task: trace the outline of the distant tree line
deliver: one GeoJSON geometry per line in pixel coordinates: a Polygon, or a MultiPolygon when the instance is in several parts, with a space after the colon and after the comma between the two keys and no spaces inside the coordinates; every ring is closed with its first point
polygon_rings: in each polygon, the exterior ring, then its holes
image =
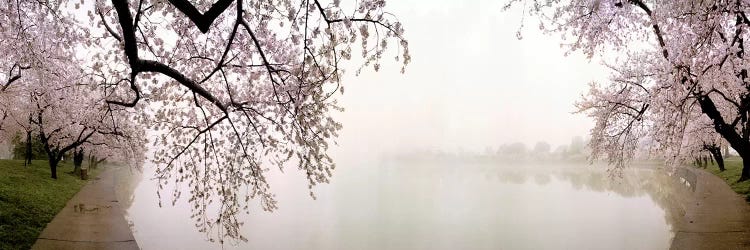
{"type": "Polygon", "coordinates": [[[532,148],[528,148],[524,143],[518,142],[500,145],[490,156],[504,160],[518,160],[525,161],[529,160],[533,161],[538,160],[566,160],[585,161],[588,155],[587,142],[580,136],[576,136],[572,138],[570,143],[566,145],[560,145],[553,150],[551,145],[544,141],[537,142],[532,148]]]}

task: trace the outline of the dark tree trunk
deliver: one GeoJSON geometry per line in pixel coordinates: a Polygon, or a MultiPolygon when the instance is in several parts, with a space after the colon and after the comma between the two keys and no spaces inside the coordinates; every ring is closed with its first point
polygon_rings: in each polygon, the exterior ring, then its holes
{"type": "Polygon", "coordinates": [[[51,178],[56,179],[57,179],[57,168],[62,158],[62,153],[59,152],[59,150],[50,148],[48,145],[45,145],[45,151],[47,152],[48,160],[51,172],[51,178]]]}
{"type": "Polygon", "coordinates": [[[722,154],[722,150],[720,147],[716,146],[707,146],[706,149],[711,153],[713,157],[713,158],[712,162],[714,159],[716,163],[717,164],[720,171],[725,171],[724,161],[723,158],[722,154]]]}
{"type": "Polygon", "coordinates": [[[730,146],[738,152],[743,161],[743,166],[742,173],[738,181],[741,182],[750,179],[750,141],[747,140],[747,134],[741,134],[736,131],[734,125],[726,122],[717,108],[710,96],[706,94],[701,94],[697,99],[700,105],[702,112],[708,116],[713,122],[715,130],[728,142],[730,146]]]}
{"type": "Polygon", "coordinates": [[[27,166],[31,165],[33,156],[32,143],[32,137],[31,139],[32,134],[31,131],[27,131],[26,143],[25,148],[24,165],[27,166]]]}
{"type": "Polygon", "coordinates": [[[73,158],[74,167],[73,174],[77,176],[80,175],[81,170],[81,166],[84,158],[84,154],[83,149],[77,150],[74,149],[73,158]]]}
{"type": "Polygon", "coordinates": [[[57,179],[57,168],[59,163],[59,159],[55,157],[50,157],[49,162],[49,164],[51,172],[51,178],[56,179],[57,179]]]}
{"type": "Polygon", "coordinates": [[[743,181],[750,180],[750,156],[746,157],[742,157],[743,159],[743,167],[740,178],[737,182],[741,182],[743,181]]]}

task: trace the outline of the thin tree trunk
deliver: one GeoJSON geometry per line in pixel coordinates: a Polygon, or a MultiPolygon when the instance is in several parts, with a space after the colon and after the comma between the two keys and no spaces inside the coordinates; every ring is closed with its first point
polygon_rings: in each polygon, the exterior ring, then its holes
{"type": "Polygon", "coordinates": [[[105,161],[106,161],[107,158],[105,157],[106,158],[98,159],[95,158],[95,161],[94,166],[97,167],[98,167],[99,164],[105,161]]]}
{"type": "Polygon", "coordinates": [[[702,158],[703,160],[703,167],[706,168],[707,168],[708,164],[708,159],[709,157],[704,155],[702,158]]]}
{"type": "Polygon", "coordinates": [[[32,137],[31,131],[27,131],[26,143],[24,161],[24,165],[26,166],[30,166],[32,162],[31,162],[33,157],[32,144],[32,140],[31,135],[32,137]]]}

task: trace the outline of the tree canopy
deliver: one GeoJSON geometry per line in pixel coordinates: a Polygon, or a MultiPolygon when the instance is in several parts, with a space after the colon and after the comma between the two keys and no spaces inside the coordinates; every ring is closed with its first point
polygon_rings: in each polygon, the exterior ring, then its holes
{"type": "Polygon", "coordinates": [[[595,119],[596,125],[592,132],[591,148],[595,157],[605,157],[617,166],[622,166],[632,155],[639,143],[649,140],[656,151],[662,153],[673,163],[679,163],[689,152],[694,141],[712,137],[693,133],[707,126],[738,152],[745,162],[741,181],[750,178],[750,83],[747,78],[748,61],[745,55],[745,47],[750,21],[747,17],[748,3],[744,1],[700,1],[595,0],[580,2],[559,1],[524,1],[516,0],[509,3],[506,7],[518,5],[528,10],[528,14],[541,18],[541,29],[561,35],[570,50],[581,51],[587,55],[606,54],[607,64],[614,72],[609,82],[592,84],[590,93],[577,104],[577,108],[595,119]]]}
{"type": "Polygon", "coordinates": [[[50,146],[44,150],[53,158],[74,148],[90,145],[90,151],[109,155],[127,148],[129,159],[141,160],[143,139],[147,128],[158,133],[152,142],[160,187],[173,186],[173,203],[182,195],[181,182],[189,186],[189,198],[197,228],[220,239],[244,239],[237,229],[242,223],[234,216],[256,199],[264,210],[274,210],[277,206],[264,174],[270,168],[296,167],[305,173],[309,187],[329,181],[336,164],[326,151],[342,127],[330,114],[340,109],[333,94],[344,91],[341,78],[349,61],[361,54],[362,64],[354,68],[357,73],[367,66],[379,71],[382,59],[394,60],[405,67],[411,59],[403,28],[394,15],[385,11],[385,0],[364,0],[345,6],[338,0],[323,2],[316,0],[233,1],[140,0],[82,1],[22,1],[0,2],[0,50],[5,56],[0,66],[9,69],[4,78],[2,109],[7,118],[2,125],[8,135],[31,130],[50,146]]]}

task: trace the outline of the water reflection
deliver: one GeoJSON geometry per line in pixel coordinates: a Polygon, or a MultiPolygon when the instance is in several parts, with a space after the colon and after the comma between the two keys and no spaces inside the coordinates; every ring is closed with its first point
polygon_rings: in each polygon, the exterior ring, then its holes
{"type": "MultiPolygon", "coordinates": [[[[536,167],[502,167],[484,164],[442,166],[438,165],[391,162],[381,162],[370,167],[343,167],[338,169],[333,183],[316,189],[318,200],[312,201],[300,176],[271,174],[269,180],[279,199],[281,209],[271,214],[255,210],[245,217],[244,235],[250,240],[224,248],[283,249],[535,249],[542,248],[593,249],[667,249],[672,238],[671,223],[684,214],[683,200],[689,196],[690,190],[664,171],[641,168],[627,169],[621,179],[611,179],[603,168],[578,166],[536,167]]],[[[185,203],[158,208],[155,193],[156,184],[152,180],[136,175],[134,184],[122,185],[131,189],[132,204],[128,209],[128,219],[133,222],[134,235],[142,249],[201,249],[222,247],[205,241],[205,235],[198,233],[189,219],[190,210],[185,203]]],[[[148,167],[144,176],[150,174],[148,167]]]]}
{"type": "Polygon", "coordinates": [[[115,185],[114,183],[116,197],[121,206],[126,209],[131,207],[135,198],[135,194],[134,192],[137,186],[141,183],[142,179],[143,172],[137,169],[132,168],[124,166],[112,166],[116,168],[115,170],[115,185]]]}

